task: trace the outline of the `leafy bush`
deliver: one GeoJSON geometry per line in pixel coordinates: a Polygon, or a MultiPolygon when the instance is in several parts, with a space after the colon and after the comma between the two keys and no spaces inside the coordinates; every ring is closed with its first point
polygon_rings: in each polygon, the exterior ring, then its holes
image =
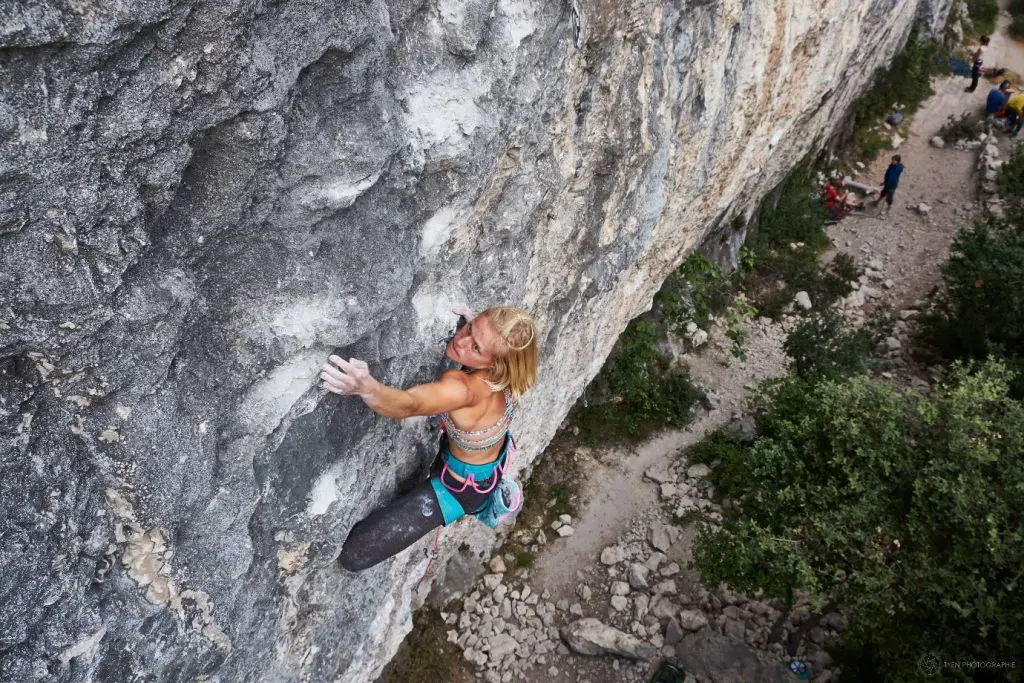
{"type": "Polygon", "coordinates": [[[757,267],[747,274],[746,288],[755,307],[763,315],[776,318],[799,291],[816,289],[821,278],[817,255],[828,246],[829,241],[824,229],[828,216],[823,200],[816,188],[811,164],[805,162],[796,168],[765,201],[759,211],[756,228],[748,239],[757,267]],[[805,245],[794,250],[791,246],[799,243],[805,245]]]}
{"type": "Polygon", "coordinates": [[[829,309],[823,312],[813,314],[801,320],[784,342],[784,351],[793,360],[792,369],[800,377],[805,378],[813,376],[834,379],[865,373],[869,367],[869,358],[873,344],[871,332],[863,328],[855,330],[842,316],[829,309]]]}
{"type": "Polygon", "coordinates": [[[666,281],[656,298],[657,307],[667,328],[682,334],[688,322],[694,322],[705,327],[709,315],[721,315],[729,306],[737,290],[732,278],[720,267],[695,250],[666,281]]]}
{"type": "Polygon", "coordinates": [[[576,410],[572,420],[592,441],[618,441],[645,437],[658,428],[684,426],[692,416],[696,404],[705,398],[703,391],[691,382],[688,369],[673,367],[670,360],[656,347],[661,332],[651,321],[637,319],[628,326],[611,357],[593,383],[593,391],[576,410]]]}
{"type": "Polygon", "coordinates": [[[999,12],[999,8],[997,0],[967,0],[969,17],[973,25],[973,32],[978,35],[986,35],[990,34],[995,30],[999,12]]]}
{"type": "Polygon", "coordinates": [[[1000,196],[1010,207],[1010,220],[1020,226],[1024,225],[1024,210],[1022,210],[1022,202],[1024,202],[1024,148],[1015,147],[1009,159],[1001,166],[997,179],[997,189],[1000,196]]]}
{"type": "Polygon", "coordinates": [[[758,312],[756,308],[752,306],[743,293],[740,293],[726,312],[725,333],[732,343],[731,351],[732,355],[746,361],[747,321],[756,316],[758,312]]]}
{"type": "Polygon", "coordinates": [[[948,117],[947,121],[940,129],[938,134],[942,139],[948,143],[954,143],[963,140],[972,140],[977,138],[979,134],[985,131],[985,127],[980,118],[973,114],[969,113],[964,113],[959,118],[955,118],[951,115],[948,117]]]}
{"type": "Polygon", "coordinates": [[[1009,32],[1012,37],[1020,39],[1024,37],[1024,13],[1019,13],[1014,15],[1009,26],[1009,32]]]}
{"type": "Polygon", "coordinates": [[[747,471],[749,452],[736,435],[726,428],[715,432],[700,442],[692,446],[683,453],[687,463],[703,463],[714,467],[714,488],[718,496],[732,497],[737,492],[742,493],[744,487],[750,482],[747,471]]]}
{"type": "MultiPolygon", "coordinates": [[[[469,674],[458,647],[448,641],[446,632],[449,628],[441,617],[438,609],[429,605],[421,608],[414,615],[414,628],[403,642],[395,656],[384,668],[377,683],[395,683],[409,681],[449,681],[458,680],[469,674]]],[[[461,604],[457,603],[449,604],[447,609],[457,611],[461,610],[461,604]]]]}
{"type": "MultiPolygon", "coordinates": [[[[848,283],[856,280],[860,273],[856,266],[853,256],[845,252],[837,252],[829,265],[829,270],[836,278],[848,283]]],[[[844,296],[848,291],[843,293],[844,296]]]]}
{"type": "Polygon", "coordinates": [[[863,130],[857,137],[856,149],[860,157],[869,161],[873,161],[880,155],[882,151],[889,148],[888,140],[882,137],[879,132],[871,128],[863,130]]]}
{"type": "MultiPolygon", "coordinates": [[[[923,653],[934,652],[942,660],[1020,660],[1024,655],[1024,592],[1019,590],[1024,556],[1020,515],[1024,499],[1024,405],[1008,396],[1009,372],[999,362],[989,362],[975,371],[955,365],[948,381],[930,396],[901,391],[863,376],[840,381],[811,381],[794,376],[770,385],[758,398],[762,412],[759,437],[748,449],[720,439],[708,449],[722,464],[710,474],[717,491],[725,485],[738,509],[717,532],[704,525],[693,549],[704,584],[723,582],[745,593],[761,591],[792,609],[800,590],[814,611],[842,609],[849,617],[839,664],[852,680],[918,680],[917,662],[923,653]]],[[[791,654],[799,647],[799,634],[789,644],[791,654]]]]}
{"type": "Polygon", "coordinates": [[[889,114],[896,103],[904,105],[902,112],[906,120],[932,94],[931,77],[949,69],[940,65],[947,63],[947,54],[944,47],[936,42],[919,40],[916,34],[912,34],[901,52],[895,56],[888,68],[880,69],[876,74],[873,87],[854,104],[854,118],[856,126],[872,125],[889,114]]]}
{"type": "Polygon", "coordinates": [[[957,232],[951,246],[949,259],[942,267],[944,290],[937,298],[934,310],[923,316],[924,338],[936,346],[946,358],[982,358],[994,353],[1018,357],[1024,356],[1024,231],[1015,225],[992,222],[957,232]]]}

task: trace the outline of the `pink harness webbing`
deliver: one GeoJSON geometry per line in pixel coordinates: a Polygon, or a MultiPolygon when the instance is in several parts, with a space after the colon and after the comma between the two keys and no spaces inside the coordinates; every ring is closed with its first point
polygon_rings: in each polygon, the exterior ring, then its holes
{"type": "Polygon", "coordinates": [[[472,486],[475,492],[482,495],[490,493],[498,483],[499,478],[493,474],[496,469],[503,477],[516,450],[514,438],[509,434],[509,442],[508,446],[495,462],[495,466],[490,476],[493,480],[491,485],[486,490],[481,490],[477,484],[472,472],[465,477],[461,488],[455,488],[445,482],[445,474],[451,472],[448,464],[449,458],[456,457],[448,452],[440,477],[441,483],[450,491],[457,493],[465,491],[467,487],[472,486]]]}

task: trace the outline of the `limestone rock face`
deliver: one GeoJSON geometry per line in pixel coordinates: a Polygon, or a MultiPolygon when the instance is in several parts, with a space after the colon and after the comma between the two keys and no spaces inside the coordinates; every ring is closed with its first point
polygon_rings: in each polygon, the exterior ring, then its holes
{"type": "MultiPolygon", "coordinates": [[[[434,422],[378,419],[360,400],[319,394],[317,371],[329,352],[365,359],[376,377],[399,387],[435,378],[444,367],[441,351],[456,322],[449,308],[511,302],[533,310],[543,330],[541,380],[522,405],[515,424],[524,462],[538,455],[631,318],[646,309],[663,278],[699,243],[730,259],[744,238],[731,219],[749,213],[797,160],[832,133],[874,72],[900,48],[915,21],[941,27],[945,1],[783,0],[598,3],[531,0],[332,0],[225,2],[154,0],[67,3],[6,0],[0,10],[0,429],[0,679],[17,681],[372,680],[411,627],[410,609],[430,541],[357,576],[333,562],[351,525],[415,480],[437,447],[434,422]]],[[[494,537],[470,519],[445,530],[443,551],[494,537]]]]}

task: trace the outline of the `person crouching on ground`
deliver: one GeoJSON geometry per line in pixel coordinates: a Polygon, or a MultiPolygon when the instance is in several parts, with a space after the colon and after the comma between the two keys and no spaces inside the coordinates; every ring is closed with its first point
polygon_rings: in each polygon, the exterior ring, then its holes
{"type": "Polygon", "coordinates": [[[893,202],[894,194],[898,186],[901,175],[904,169],[902,164],[900,155],[893,155],[890,164],[886,170],[878,199],[873,203],[876,205],[880,203],[882,199],[886,200],[888,209],[891,209],[893,202]]]}
{"type": "Polygon", "coordinates": [[[432,530],[484,509],[504,474],[511,443],[510,426],[519,398],[535,384],[538,368],[538,332],[531,316],[519,308],[495,307],[474,318],[468,311],[462,316],[468,320],[448,344],[444,354],[463,369],[446,371],[438,381],[402,390],[384,385],[369,375],[367,364],[354,358],[346,361],[332,354],[320,373],[326,390],[343,395],[357,395],[373,410],[387,418],[441,415],[442,432],[438,456],[429,478],[417,486],[414,490],[370,514],[351,529],[337,561],[348,571],[363,571],[400,552],[432,530]]]}
{"type": "Polygon", "coordinates": [[[991,89],[987,97],[986,104],[986,115],[996,117],[1001,115],[1010,96],[1010,82],[1005,80],[1000,83],[998,87],[991,89]]]}
{"type": "Polygon", "coordinates": [[[842,180],[838,178],[831,178],[825,189],[825,194],[826,206],[830,212],[830,217],[833,221],[837,221],[849,214],[853,210],[858,210],[863,208],[862,203],[853,201],[850,197],[849,192],[846,188],[842,180]]]}
{"type": "Polygon", "coordinates": [[[1011,137],[1016,137],[1024,123],[1024,92],[1020,92],[1009,97],[1005,105],[1006,119],[1007,123],[1006,128],[1011,137]]]}
{"type": "Polygon", "coordinates": [[[840,220],[846,213],[845,204],[846,196],[846,192],[841,189],[839,180],[835,178],[830,178],[824,190],[825,203],[831,220],[836,221],[840,220]]]}

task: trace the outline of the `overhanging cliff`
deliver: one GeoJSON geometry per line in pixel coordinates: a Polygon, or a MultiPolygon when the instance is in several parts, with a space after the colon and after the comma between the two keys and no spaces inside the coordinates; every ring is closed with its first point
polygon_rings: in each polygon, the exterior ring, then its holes
{"type": "MultiPolygon", "coordinates": [[[[527,460],[538,455],[631,318],[644,310],[669,271],[710,233],[735,247],[743,238],[728,222],[749,210],[815,143],[830,136],[875,71],[900,48],[916,20],[932,32],[942,25],[949,2],[888,0],[672,2],[406,1],[165,0],[40,3],[10,0],[0,9],[0,490],[0,679],[22,681],[369,680],[392,654],[409,626],[410,589],[423,572],[419,550],[355,577],[332,563],[350,526],[417,474],[437,435],[427,420],[380,420],[359,401],[318,394],[316,371],[330,351],[361,358],[388,384],[407,385],[437,376],[454,305],[518,304],[534,311],[543,330],[541,379],[517,417],[516,433],[527,460]]],[[[445,533],[451,546],[477,529],[464,522],[445,533]]]]}

